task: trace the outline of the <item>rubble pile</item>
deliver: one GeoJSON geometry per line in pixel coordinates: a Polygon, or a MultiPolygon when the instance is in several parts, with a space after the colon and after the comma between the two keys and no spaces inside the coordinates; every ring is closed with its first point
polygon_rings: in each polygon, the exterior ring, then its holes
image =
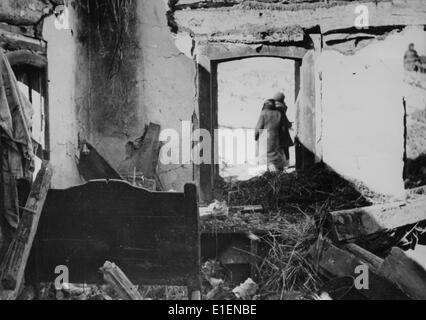
{"type": "Polygon", "coordinates": [[[287,222],[296,223],[307,215],[321,221],[326,212],[363,207],[388,201],[387,197],[375,193],[360,184],[356,185],[347,181],[321,163],[305,172],[301,173],[266,173],[262,176],[254,178],[248,181],[218,182],[215,187],[215,197],[220,201],[226,201],[229,207],[256,205],[260,205],[264,208],[263,212],[232,212],[226,217],[206,219],[202,221],[202,228],[217,230],[227,229],[256,231],[261,230],[271,231],[283,229],[287,222]]]}
{"type": "MultiPolygon", "coordinates": [[[[327,202],[330,209],[335,210],[365,206],[371,204],[356,188],[354,184],[350,183],[322,164],[318,164],[304,173],[265,173],[263,176],[254,178],[248,181],[238,182],[221,182],[216,184],[216,190],[215,194],[218,199],[228,200],[228,206],[255,205],[263,205],[266,211],[281,211],[285,213],[291,213],[300,210],[313,212],[320,206],[327,202]]],[[[368,197],[374,199],[380,196],[369,191],[368,197]]]]}
{"type": "MultiPolygon", "coordinates": [[[[370,216],[378,215],[382,212],[400,211],[406,209],[413,214],[424,200],[424,188],[407,191],[407,201],[399,202],[386,196],[375,193],[362,184],[347,181],[323,165],[318,165],[303,173],[285,173],[277,174],[269,173],[245,182],[222,182],[216,185],[215,195],[218,201],[227,202],[230,208],[228,215],[213,216],[208,219],[202,219],[202,229],[212,232],[229,231],[254,233],[260,235],[262,243],[266,244],[267,250],[256,259],[258,274],[256,294],[251,295],[249,299],[291,300],[298,299],[324,299],[332,290],[350,292],[351,288],[333,288],[324,293],[324,288],[332,281],[340,279],[335,275],[347,273],[348,277],[352,276],[353,270],[345,262],[349,257],[344,243],[354,242],[361,246],[354,245],[357,251],[367,249],[368,255],[381,262],[388,257],[391,251],[415,247],[424,231],[421,212],[419,218],[414,214],[412,220],[393,222],[386,218],[381,226],[375,231],[352,240],[336,239],[334,232],[341,228],[337,216],[359,216],[360,221],[364,221],[361,215],[370,216]],[[335,243],[331,250],[336,250],[337,260],[332,259],[327,262],[329,249],[316,248],[324,238],[335,243]],[[235,211],[231,208],[260,205],[264,208],[264,212],[235,211]],[[329,269],[335,277],[325,277],[322,269],[340,262],[342,264],[329,269]],[[320,262],[314,259],[316,255],[320,256],[320,262]]],[[[231,285],[224,282],[213,281],[214,285],[208,285],[212,281],[207,281],[207,287],[211,290],[207,293],[207,298],[233,298],[231,285]]],[[[344,224],[353,224],[357,230],[370,230],[368,225],[355,226],[359,222],[345,218],[344,224]]],[[[405,293],[391,290],[393,296],[405,297],[405,293]]],[[[375,297],[384,297],[381,290],[375,297]]],[[[215,275],[208,275],[208,279],[215,279],[215,275]]],[[[391,287],[395,288],[395,282],[390,281],[391,287]]]]}

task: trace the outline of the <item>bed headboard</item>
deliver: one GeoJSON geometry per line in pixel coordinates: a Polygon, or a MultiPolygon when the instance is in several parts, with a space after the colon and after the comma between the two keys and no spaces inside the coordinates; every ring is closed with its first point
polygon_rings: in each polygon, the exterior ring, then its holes
{"type": "Polygon", "coordinates": [[[186,184],[184,193],[152,192],[133,186],[126,182],[114,180],[99,180],[66,190],[50,190],[41,217],[34,251],[37,279],[41,282],[53,282],[56,277],[55,268],[61,265],[68,266],[70,283],[96,283],[100,277],[99,268],[107,261],[113,262],[119,266],[135,285],[167,285],[186,286],[198,290],[200,278],[200,257],[199,218],[196,187],[192,184],[186,184]]]}

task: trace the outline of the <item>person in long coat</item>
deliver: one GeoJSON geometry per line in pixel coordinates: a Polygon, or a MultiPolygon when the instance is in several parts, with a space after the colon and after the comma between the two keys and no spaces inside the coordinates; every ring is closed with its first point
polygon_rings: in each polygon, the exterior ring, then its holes
{"type": "Polygon", "coordinates": [[[280,146],[285,157],[285,162],[288,164],[290,160],[290,150],[289,152],[290,147],[295,146],[290,134],[290,130],[292,127],[292,123],[288,120],[287,113],[288,107],[285,102],[285,94],[281,92],[278,92],[273,99],[275,101],[276,109],[280,112],[281,116],[280,135],[280,146]]]}
{"type": "Polygon", "coordinates": [[[281,118],[281,113],[276,108],[274,100],[270,99],[265,102],[258,121],[255,132],[255,138],[261,145],[264,140],[260,138],[263,133],[267,133],[266,146],[259,145],[260,158],[265,157],[260,150],[266,149],[266,163],[269,171],[279,171],[283,170],[284,162],[284,158],[280,144],[281,118]]]}

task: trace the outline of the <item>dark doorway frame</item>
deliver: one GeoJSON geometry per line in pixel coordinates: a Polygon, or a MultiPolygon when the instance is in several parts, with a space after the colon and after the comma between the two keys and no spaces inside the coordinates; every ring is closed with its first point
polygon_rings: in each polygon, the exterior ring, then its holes
{"type": "Polygon", "coordinates": [[[201,203],[207,203],[213,199],[213,191],[216,179],[219,177],[219,167],[214,160],[217,155],[214,131],[217,127],[218,117],[217,112],[218,108],[217,85],[217,68],[220,63],[230,61],[258,57],[266,57],[288,59],[296,61],[295,75],[296,81],[296,98],[300,90],[300,70],[303,59],[308,52],[313,50],[304,43],[299,46],[294,45],[288,46],[255,45],[212,43],[197,43],[198,103],[199,128],[208,130],[211,134],[212,138],[212,148],[211,152],[212,160],[211,164],[206,164],[196,165],[194,175],[200,190],[199,198],[201,203]]]}

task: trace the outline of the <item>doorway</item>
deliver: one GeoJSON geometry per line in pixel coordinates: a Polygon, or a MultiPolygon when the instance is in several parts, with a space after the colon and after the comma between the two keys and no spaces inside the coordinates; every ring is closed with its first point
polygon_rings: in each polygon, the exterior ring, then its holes
{"type": "MultiPolygon", "coordinates": [[[[296,94],[296,82],[300,79],[296,75],[296,60],[273,57],[249,57],[247,58],[221,62],[217,66],[217,73],[216,77],[217,87],[217,116],[218,144],[219,176],[226,180],[237,180],[241,181],[248,180],[265,172],[267,168],[257,160],[258,155],[255,139],[255,130],[264,101],[272,98],[278,92],[282,92],[286,95],[285,102],[288,108],[287,115],[290,122],[294,123],[296,112],[295,106],[296,94]]],[[[290,158],[286,165],[289,169],[296,167],[294,147],[290,151],[290,158]]],[[[294,140],[294,133],[292,129],[291,133],[294,140]]]]}

